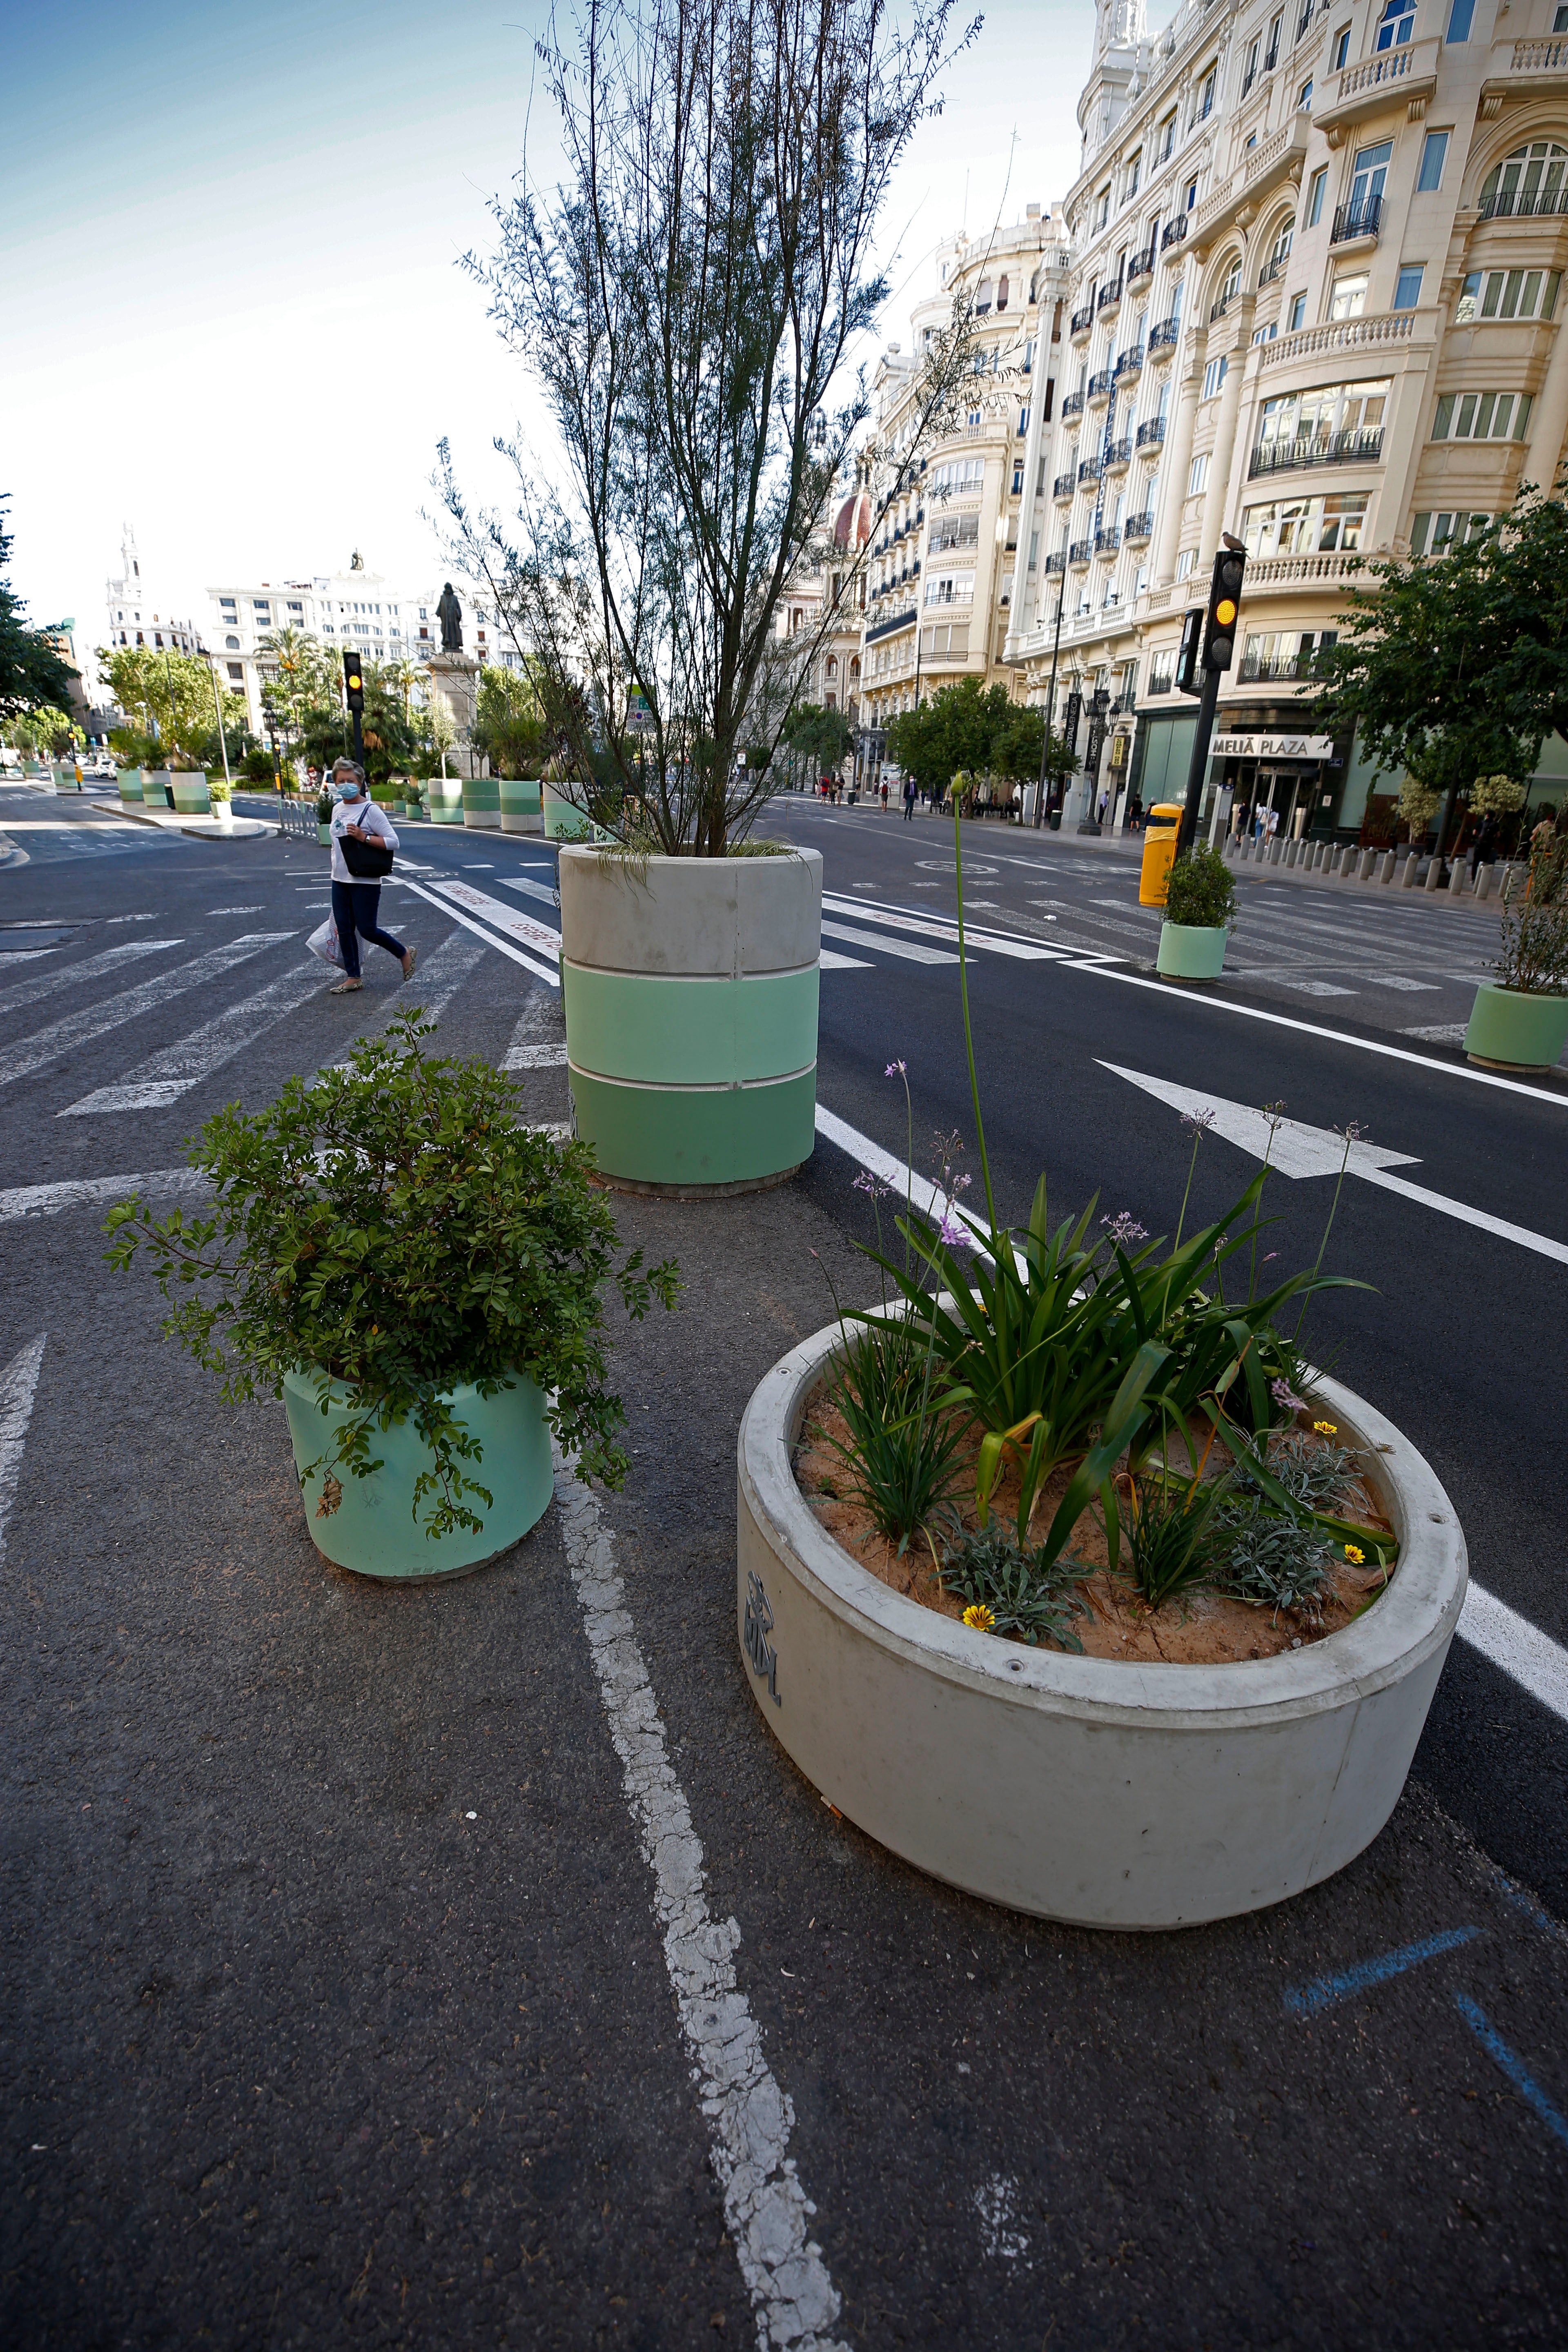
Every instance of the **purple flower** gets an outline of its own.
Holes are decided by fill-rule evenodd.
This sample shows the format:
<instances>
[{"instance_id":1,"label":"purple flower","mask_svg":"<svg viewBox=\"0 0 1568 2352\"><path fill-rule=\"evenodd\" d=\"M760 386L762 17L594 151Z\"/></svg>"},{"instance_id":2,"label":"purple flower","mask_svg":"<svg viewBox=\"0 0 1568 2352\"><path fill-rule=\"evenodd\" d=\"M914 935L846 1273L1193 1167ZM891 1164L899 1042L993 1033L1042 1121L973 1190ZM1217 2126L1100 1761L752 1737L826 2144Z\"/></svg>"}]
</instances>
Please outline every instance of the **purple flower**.
<instances>
[{"instance_id":1,"label":"purple flower","mask_svg":"<svg viewBox=\"0 0 1568 2352\"><path fill-rule=\"evenodd\" d=\"M1113 1218L1109 1215L1101 1216L1101 1224L1110 1229L1110 1237L1114 1245L1126 1248L1148 1237L1147 1229L1135 1220L1130 1212L1123 1210Z\"/></svg>"},{"instance_id":2,"label":"purple flower","mask_svg":"<svg viewBox=\"0 0 1568 2352\"><path fill-rule=\"evenodd\" d=\"M955 1195L969 1188L973 1181L970 1173L963 1173L953 1178L952 1189Z\"/></svg>"},{"instance_id":3,"label":"purple flower","mask_svg":"<svg viewBox=\"0 0 1568 2352\"><path fill-rule=\"evenodd\" d=\"M1279 1378L1270 1382L1270 1392L1276 1402L1284 1410L1295 1412L1305 1410L1305 1401L1294 1392L1286 1380Z\"/></svg>"},{"instance_id":4,"label":"purple flower","mask_svg":"<svg viewBox=\"0 0 1568 2352\"><path fill-rule=\"evenodd\" d=\"M1182 1124L1198 1135L1205 1131L1214 1125L1216 1115L1213 1108L1203 1108L1194 1112L1181 1114Z\"/></svg>"},{"instance_id":5,"label":"purple flower","mask_svg":"<svg viewBox=\"0 0 1568 2352\"><path fill-rule=\"evenodd\" d=\"M889 1193L890 1187L880 1183L871 1170L862 1169L854 1180L852 1188L866 1192L874 1202Z\"/></svg>"},{"instance_id":6,"label":"purple flower","mask_svg":"<svg viewBox=\"0 0 1568 2352\"><path fill-rule=\"evenodd\" d=\"M889 1077L896 1075L902 1076L906 1074L906 1065L903 1059L899 1059L889 1064L886 1067L885 1075Z\"/></svg>"},{"instance_id":7,"label":"purple flower","mask_svg":"<svg viewBox=\"0 0 1568 2352\"><path fill-rule=\"evenodd\" d=\"M944 1213L938 1227L940 1240L950 1251L962 1255L973 1251L974 1243L966 1226Z\"/></svg>"}]
</instances>

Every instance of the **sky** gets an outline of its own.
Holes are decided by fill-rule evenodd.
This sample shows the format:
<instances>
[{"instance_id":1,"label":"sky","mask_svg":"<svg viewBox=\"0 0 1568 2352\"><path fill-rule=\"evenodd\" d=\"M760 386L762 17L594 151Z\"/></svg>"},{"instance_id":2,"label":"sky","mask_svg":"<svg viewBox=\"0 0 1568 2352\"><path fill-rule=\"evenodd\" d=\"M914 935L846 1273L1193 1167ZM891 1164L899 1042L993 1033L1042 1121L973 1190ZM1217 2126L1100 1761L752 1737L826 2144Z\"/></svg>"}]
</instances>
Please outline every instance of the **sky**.
<instances>
[{"instance_id":1,"label":"sky","mask_svg":"<svg viewBox=\"0 0 1568 2352\"><path fill-rule=\"evenodd\" d=\"M210 586L342 570L357 548L370 567L413 585L444 567L429 480L443 436L471 500L504 500L508 475L491 443L501 433L542 447L550 428L461 257L491 246L490 200L510 197L527 135L536 180L552 156L548 110L533 91L533 43L547 16L538 0L264 0L219 9L190 0L0 0L7 130L0 149L0 491L11 491L12 583L37 623L76 617L80 644L102 641L105 581L117 567L122 520L134 525L144 577L164 610L207 626ZM1026 201L1058 205L1079 167L1075 103L1091 53L1093 0L1003 0L943 79L944 112L918 130L883 217L892 286L884 335L898 341L910 303L932 283L934 247L955 228L1020 217Z\"/></svg>"}]
</instances>

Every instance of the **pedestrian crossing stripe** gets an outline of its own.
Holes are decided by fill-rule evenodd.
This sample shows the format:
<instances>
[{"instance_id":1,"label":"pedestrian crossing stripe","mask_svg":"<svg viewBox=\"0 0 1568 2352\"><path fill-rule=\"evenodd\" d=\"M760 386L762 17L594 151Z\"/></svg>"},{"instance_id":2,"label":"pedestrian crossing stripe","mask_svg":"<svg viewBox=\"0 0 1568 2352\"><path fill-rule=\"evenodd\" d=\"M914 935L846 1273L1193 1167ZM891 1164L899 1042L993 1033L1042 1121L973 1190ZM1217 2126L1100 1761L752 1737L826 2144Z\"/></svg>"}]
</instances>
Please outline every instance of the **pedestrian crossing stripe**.
<instances>
[{"instance_id":1,"label":"pedestrian crossing stripe","mask_svg":"<svg viewBox=\"0 0 1568 2352\"><path fill-rule=\"evenodd\" d=\"M835 916L852 915L858 919L956 946L959 937L957 920L891 908L881 903L843 898L833 893L824 893L824 907ZM1064 950L966 923L963 929L964 946L1024 961L1058 961Z\"/></svg>"},{"instance_id":2,"label":"pedestrian crossing stripe","mask_svg":"<svg viewBox=\"0 0 1568 2352\"><path fill-rule=\"evenodd\" d=\"M448 898L418 883L408 882L404 885L495 950L556 990L560 987L559 973L475 920L474 917L448 902ZM559 937L554 934L551 951L559 960ZM501 907L500 911L510 918L515 913L511 908ZM468 897L484 899L484 893L469 892ZM527 919L516 917L518 923L525 922ZM542 927L529 925L530 929L539 929ZM500 902L484 901L490 906Z\"/></svg>"},{"instance_id":3,"label":"pedestrian crossing stripe","mask_svg":"<svg viewBox=\"0 0 1568 2352\"><path fill-rule=\"evenodd\" d=\"M215 980L267 947L296 936L290 932L270 932L242 936L173 971L159 974L104 1001L65 1016L43 1029L0 1050L0 1087L28 1075L78 1045L89 1042L174 997Z\"/></svg>"}]
</instances>

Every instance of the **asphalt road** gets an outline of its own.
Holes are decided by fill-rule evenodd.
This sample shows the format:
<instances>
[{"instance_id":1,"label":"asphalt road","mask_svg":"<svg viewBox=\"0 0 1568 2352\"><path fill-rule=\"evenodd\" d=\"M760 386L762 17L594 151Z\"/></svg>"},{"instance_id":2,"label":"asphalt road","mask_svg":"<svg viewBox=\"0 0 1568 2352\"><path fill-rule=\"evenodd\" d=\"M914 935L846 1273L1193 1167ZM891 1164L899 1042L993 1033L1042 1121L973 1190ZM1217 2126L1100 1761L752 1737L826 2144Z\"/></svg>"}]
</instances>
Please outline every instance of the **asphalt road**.
<instances>
[{"instance_id":1,"label":"asphalt road","mask_svg":"<svg viewBox=\"0 0 1568 2352\"><path fill-rule=\"evenodd\" d=\"M754 2282L695 2025L678 2001L660 1847L630 1794L560 1508L492 1570L434 1591L368 1589L321 1562L303 1527L279 1409L226 1410L199 1370L158 1340L156 1293L101 1265L101 1205L63 1187L179 1168L183 1138L222 1100L259 1101L416 998L437 1005L442 1045L514 1064L528 1117L563 1115L558 1000L515 956L519 934L389 888L383 917L423 954L411 989L372 950L364 995L332 999L298 979L326 866L314 845L151 838L33 795L0 795L0 835L29 856L0 871L0 1407L37 1358L0 1564L7 1690L4 1827L5 2191L0 2212L0 2332L26 2346L422 2344L1455 2345L1562 2339L1568 2139L1562 1722L1457 1643L1405 1800L1368 1854L1328 1885L1254 1918L1175 1936L1122 1939L1021 1920L925 1882L829 1813L770 1739L733 1649L734 1431L755 1380L865 1277L848 1157L825 1143L796 1183L751 1201L619 1203L624 1230L682 1263L681 1311L616 1337L635 1471L602 1518L662 1739L662 1802L685 1808L714 1965L733 1966L724 2032L750 2035L811 2221L815 2287L840 2307L815 2334ZM1154 988L1092 913L1135 927L1126 861L974 829L978 863L1017 853L1052 866L1029 910L985 880L997 933L1068 947L1037 961L976 950L971 989L991 1151L1005 1202L1020 1206L1042 1165L1064 1210L1091 1192L1159 1227L1179 1202L1187 1142L1174 1109L1103 1065L1327 1126L1352 1118L1419 1163L1394 1173L1560 1243L1562 1101L1468 1081L1448 1047L1398 1038L1394 1017L1239 981L1226 1010ZM1377 1286L1314 1316L1313 1343L1421 1444L1455 1497L1479 1579L1565 1643L1553 1365L1561 1263L1360 1180L1346 1181L1329 1258ZM819 1098L844 1121L901 1155L905 1114L884 1064L909 1061L917 1140L957 1127L973 1153L954 968L836 939L824 981ZM774 827L824 846L833 894L942 912L951 841L880 817L785 805ZM551 921L542 845L418 829L412 864ZM1279 1181L1280 1252L1316 1251L1329 1186ZM1211 1136L1195 1180L1205 1210L1239 1190L1251 1163ZM1392 963L1420 979L1459 938L1451 927ZM945 950L870 915L838 927Z\"/></svg>"}]
</instances>

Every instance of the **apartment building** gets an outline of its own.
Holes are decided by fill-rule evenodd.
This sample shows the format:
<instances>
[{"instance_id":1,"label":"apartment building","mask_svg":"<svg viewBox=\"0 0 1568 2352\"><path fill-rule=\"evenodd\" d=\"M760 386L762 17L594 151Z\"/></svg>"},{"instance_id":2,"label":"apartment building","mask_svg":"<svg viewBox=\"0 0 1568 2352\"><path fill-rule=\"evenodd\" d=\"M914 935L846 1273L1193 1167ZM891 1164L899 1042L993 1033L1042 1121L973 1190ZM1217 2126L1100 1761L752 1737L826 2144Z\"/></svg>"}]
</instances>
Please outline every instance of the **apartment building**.
<instances>
[{"instance_id":1,"label":"apartment building","mask_svg":"<svg viewBox=\"0 0 1568 2352\"><path fill-rule=\"evenodd\" d=\"M794 683L794 700L842 712L852 728L860 725L861 626L867 603L867 579L858 563L870 534L871 509L869 495L858 477L834 506L832 529L826 544L795 568L778 614L778 635L814 647Z\"/></svg>"},{"instance_id":2,"label":"apartment building","mask_svg":"<svg viewBox=\"0 0 1568 2352\"><path fill-rule=\"evenodd\" d=\"M1142 0L1099 0L1094 62L1079 106L1084 161L1066 206L1073 267L1066 394L1025 469L1041 489L1018 531L1050 542L1037 585L1015 564L1009 656L1042 702L1057 652L1058 722L1069 695L1105 697L1108 761L1149 803L1184 791L1194 719L1173 676L1185 608L1202 600L1222 530L1248 548L1239 661L1224 686L1208 782L1275 806L1288 828L1353 832L1375 780L1352 744L1308 734L1299 710L1313 651L1335 633L1347 593L1379 552L1433 554L1510 503L1521 480L1553 480L1568 431L1568 363L1559 297L1568 230L1568 7L1536 0L1188 0L1162 37L1147 37ZM1554 740L1533 793L1560 795L1568 762Z\"/></svg>"},{"instance_id":3,"label":"apartment building","mask_svg":"<svg viewBox=\"0 0 1568 2352\"><path fill-rule=\"evenodd\" d=\"M869 514L879 519L868 556L866 605L859 652L862 722L874 740L891 719L943 685L969 677L1015 688L1020 677L1005 655L1012 603L1044 555L1037 520L1022 533L1019 517L1031 513L1026 460L1051 411L1070 258L1049 210L1030 203L1021 222L947 243L937 254L939 284L911 315L911 348L889 344L875 373ZM955 299L971 306L974 333L973 368L950 433L915 453L924 354L952 320Z\"/></svg>"}]
</instances>

